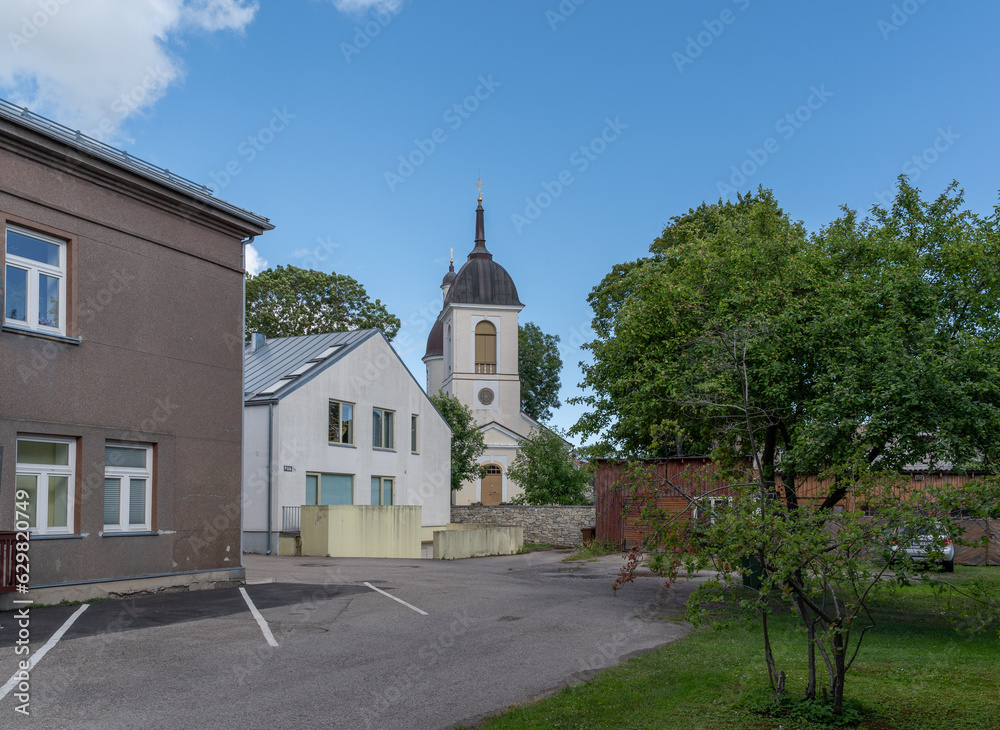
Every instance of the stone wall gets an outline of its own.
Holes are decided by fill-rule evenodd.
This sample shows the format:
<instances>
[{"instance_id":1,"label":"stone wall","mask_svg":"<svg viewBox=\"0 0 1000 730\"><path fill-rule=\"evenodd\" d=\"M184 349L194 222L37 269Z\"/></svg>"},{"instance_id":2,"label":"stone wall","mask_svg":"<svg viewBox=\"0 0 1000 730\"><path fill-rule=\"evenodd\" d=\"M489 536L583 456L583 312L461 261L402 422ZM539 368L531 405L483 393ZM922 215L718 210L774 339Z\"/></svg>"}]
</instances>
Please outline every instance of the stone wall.
<instances>
[{"instance_id":1,"label":"stone wall","mask_svg":"<svg viewBox=\"0 0 1000 730\"><path fill-rule=\"evenodd\" d=\"M548 544L568 547L582 545L582 528L595 526L595 506L528 506L512 505L490 506L474 505L470 506L451 506L451 522L461 524L475 523L485 525L520 526L524 528L524 542L529 543Z\"/></svg>"}]
</instances>

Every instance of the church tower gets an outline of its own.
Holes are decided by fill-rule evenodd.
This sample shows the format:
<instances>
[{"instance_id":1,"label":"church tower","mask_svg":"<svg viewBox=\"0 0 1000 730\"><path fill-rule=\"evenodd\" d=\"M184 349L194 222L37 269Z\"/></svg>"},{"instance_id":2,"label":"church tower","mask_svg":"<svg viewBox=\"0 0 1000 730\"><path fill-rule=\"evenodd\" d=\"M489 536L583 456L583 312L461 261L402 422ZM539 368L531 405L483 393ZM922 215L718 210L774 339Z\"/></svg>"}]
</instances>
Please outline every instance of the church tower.
<instances>
[{"instance_id":1,"label":"church tower","mask_svg":"<svg viewBox=\"0 0 1000 730\"><path fill-rule=\"evenodd\" d=\"M467 483L456 497L458 505L479 502L494 504L508 500L521 492L517 485L507 480L506 473L516 451L518 439L525 437L539 425L521 411L518 360L519 312L524 308L511 277L486 247L484 213L481 193L478 200L474 247L456 274L453 263L442 281L443 307L429 335L424 360L427 371L427 392L432 395L440 390L455 396L472 410L485 438L488 450L481 460L488 468L488 476L476 483Z\"/></svg>"}]
</instances>

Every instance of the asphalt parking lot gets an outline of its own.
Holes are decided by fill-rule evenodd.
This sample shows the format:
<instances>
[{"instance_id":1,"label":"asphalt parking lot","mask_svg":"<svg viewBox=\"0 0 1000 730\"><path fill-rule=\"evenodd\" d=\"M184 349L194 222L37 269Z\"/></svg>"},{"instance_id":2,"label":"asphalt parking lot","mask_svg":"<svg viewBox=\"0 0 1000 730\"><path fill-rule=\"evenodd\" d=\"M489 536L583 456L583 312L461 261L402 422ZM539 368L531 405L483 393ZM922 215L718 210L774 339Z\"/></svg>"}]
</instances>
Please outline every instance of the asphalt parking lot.
<instances>
[{"instance_id":1,"label":"asphalt parking lot","mask_svg":"<svg viewBox=\"0 0 1000 730\"><path fill-rule=\"evenodd\" d=\"M30 717L18 713L17 687L0 699L0 727L101 728L443 728L469 722L582 680L599 670L684 635L686 626L662 618L677 612L691 586L667 588L656 577L641 578L615 595L610 588L622 560L613 555L591 563L563 563L566 552L550 551L522 555L457 561L302 558L246 556L247 587L168 594L31 610L31 651L36 654L60 629L65 632L30 672ZM17 620L11 612L0 615L0 684L17 672Z\"/></svg>"}]
</instances>

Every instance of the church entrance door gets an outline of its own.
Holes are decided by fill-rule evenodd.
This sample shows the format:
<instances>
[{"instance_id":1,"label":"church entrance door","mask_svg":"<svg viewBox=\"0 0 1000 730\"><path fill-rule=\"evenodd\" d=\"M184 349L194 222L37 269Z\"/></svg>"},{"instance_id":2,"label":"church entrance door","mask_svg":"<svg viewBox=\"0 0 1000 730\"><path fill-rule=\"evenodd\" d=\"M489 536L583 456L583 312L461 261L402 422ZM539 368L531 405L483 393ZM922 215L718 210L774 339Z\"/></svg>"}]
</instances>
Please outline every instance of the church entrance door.
<instances>
[{"instance_id":1,"label":"church entrance door","mask_svg":"<svg viewBox=\"0 0 1000 730\"><path fill-rule=\"evenodd\" d=\"M494 463L487 466L486 474L481 481L481 500L484 505L500 505L502 498L502 468Z\"/></svg>"}]
</instances>

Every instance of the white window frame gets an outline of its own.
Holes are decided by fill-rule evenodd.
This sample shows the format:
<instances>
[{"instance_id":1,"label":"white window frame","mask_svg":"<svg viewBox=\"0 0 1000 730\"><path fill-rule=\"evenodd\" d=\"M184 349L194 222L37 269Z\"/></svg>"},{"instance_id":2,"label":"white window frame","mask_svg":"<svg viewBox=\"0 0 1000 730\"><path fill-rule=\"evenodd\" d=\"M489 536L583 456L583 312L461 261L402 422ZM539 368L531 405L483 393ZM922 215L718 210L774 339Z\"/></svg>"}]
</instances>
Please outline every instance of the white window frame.
<instances>
[{"instance_id":1,"label":"white window frame","mask_svg":"<svg viewBox=\"0 0 1000 730\"><path fill-rule=\"evenodd\" d=\"M694 504L692 518L696 520L700 519L703 514L707 514L708 518L709 524L714 525L718 514L717 507L724 507L731 504L732 498L728 496L723 496L719 497L710 497L697 499Z\"/></svg>"},{"instance_id":2,"label":"white window frame","mask_svg":"<svg viewBox=\"0 0 1000 730\"><path fill-rule=\"evenodd\" d=\"M43 535L60 535L75 534L75 516L76 486L75 477L76 439L33 436L18 436L16 442L32 442L69 444L67 466L16 463L15 475L36 476L35 526L28 528L32 534ZM48 527L48 480L49 476L68 477L67 510L67 525L63 527ZM23 502L18 497L15 489L15 498L17 503ZM17 448L15 443L15 462Z\"/></svg>"},{"instance_id":3,"label":"white window frame","mask_svg":"<svg viewBox=\"0 0 1000 730\"><path fill-rule=\"evenodd\" d=\"M372 506L391 506L396 504L397 488L397 481L395 477L389 476L382 476L372 475L371 479L379 481L378 492L378 501L371 501ZM391 482L392 486L392 500L387 505L385 502L385 481Z\"/></svg>"},{"instance_id":4,"label":"white window frame","mask_svg":"<svg viewBox=\"0 0 1000 730\"><path fill-rule=\"evenodd\" d=\"M411 429L410 438L411 454L419 454L420 439L419 436L419 414L411 414Z\"/></svg>"},{"instance_id":5,"label":"white window frame","mask_svg":"<svg viewBox=\"0 0 1000 730\"><path fill-rule=\"evenodd\" d=\"M67 266L68 241L63 240L8 224L5 229L4 284L5 291L7 287L7 267L25 271L27 280L26 293L27 316L25 321L7 317L7 297L4 297L3 325L50 334L66 336ZM17 256L7 251L7 232L13 232L23 236L59 246L59 265L55 266ZM53 327L40 324L38 318L39 275L44 275L58 279L59 285L59 327Z\"/></svg>"},{"instance_id":6,"label":"white window frame","mask_svg":"<svg viewBox=\"0 0 1000 730\"><path fill-rule=\"evenodd\" d=\"M153 451L152 445L129 442L119 442L107 441L104 446L112 446L139 449L144 449L146 453L146 467L142 469L129 467L105 465L105 480L109 478L120 478L119 505L119 522L114 524L103 524L103 533L148 532L152 530L152 519ZM130 491L126 491L124 484L131 490L131 482L132 478L142 478L146 479L145 496L145 509L144 522L140 524L129 524Z\"/></svg>"},{"instance_id":7,"label":"white window frame","mask_svg":"<svg viewBox=\"0 0 1000 730\"><path fill-rule=\"evenodd\" d=\"M394 410L378 407L373 407L372 411L373 415L373 427L372 431L374 440L374 413L378 411L381 415L382 424L381 429L381 444L377 445L373 442L373 449L387 451L396 451L395 444L396 413ZM387 429L385 414L391 414L392 418L392 427Z\"/></svg>"}]
</instances>

